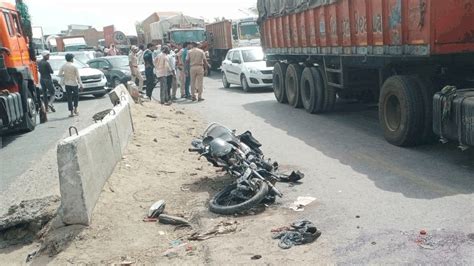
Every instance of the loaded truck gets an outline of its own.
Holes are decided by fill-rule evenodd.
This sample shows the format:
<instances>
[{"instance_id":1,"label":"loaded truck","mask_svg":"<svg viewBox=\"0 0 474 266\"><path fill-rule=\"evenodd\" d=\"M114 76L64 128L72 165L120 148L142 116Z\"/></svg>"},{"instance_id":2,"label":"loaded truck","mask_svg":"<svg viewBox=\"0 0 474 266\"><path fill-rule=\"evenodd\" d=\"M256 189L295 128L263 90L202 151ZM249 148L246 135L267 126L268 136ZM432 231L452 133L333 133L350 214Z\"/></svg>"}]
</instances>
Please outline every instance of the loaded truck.
<instances>
[{"instance_id":1,"label":"loaded truck","mask_svg":"<svg viewBox=\"0 0 474 266\"><path fill-rule=\"evenodd\" d=\"M205 29L204 24L204 20L187 16L181 14L176 16L175 16L164 19L154 23L150 24L151 36L153 41L159 44L169 43L174 46L180 44L184 42L204 42L206 39Z\"/></svg>"},{"instance_id":2,"label":"loaded truck","mask_svg":"<svg viewBox=\"0 0 474 266\"><path fill-rule=\"evenodd\" d=\"M37 83L38 85L38 75L36 63L35 52L32 38L27 38L24 28L22 27L21 18L14 5L0 2L0 9L2 14L0 17L0 134L13 130L33 131L37 122L37 114L40 109L41 103L38 94Z\"/></svg>"},{"instance_id":3,"label":"loaded truck","mask_svg":"<svg viewBox=\"0 0 474 266\"><path fill-rule=\"evenodd\" d=\"M56 37L56 46L57 52L62 52L81 51L87 49L88 47L86 42L84 36L63 36L59 37Z\"/></svg>"},{"instance_id":4,"label":"loaded truck","mask_svg":"<svg viewBox=\"0 0 474 266\"><path fill-rule=\"evenodd\" d=\"M209 52L210 62L213 69L218 69L221 65L228 51L232 48L250 46L260 46L260 33L256 18L247 18L233 21L228 20L224 20L206 25L206 29L209 46Z\"/></svg>"},{"instance_id":5,"label":"loaded truck","mask_svg":"<svg viewBox=\"0 0 474 266\"><path fill-rule=\"evenodd\" d=\"M387 142L399 146L412 146L431 142L437 139L458 141L462 149L474 145L474 90L468 88L474 88L474 0L331 0L285 1L258 0L259 23L262 34L261 39L266 56L267 64L274 66L273 83L274 94L278 102L285 103L297 108L302 106L307 112L320 114L330 112L334 109L337 99L357 99L363 101L372 100L378 104L379 120Z\"/></svg>"}]
</instances>

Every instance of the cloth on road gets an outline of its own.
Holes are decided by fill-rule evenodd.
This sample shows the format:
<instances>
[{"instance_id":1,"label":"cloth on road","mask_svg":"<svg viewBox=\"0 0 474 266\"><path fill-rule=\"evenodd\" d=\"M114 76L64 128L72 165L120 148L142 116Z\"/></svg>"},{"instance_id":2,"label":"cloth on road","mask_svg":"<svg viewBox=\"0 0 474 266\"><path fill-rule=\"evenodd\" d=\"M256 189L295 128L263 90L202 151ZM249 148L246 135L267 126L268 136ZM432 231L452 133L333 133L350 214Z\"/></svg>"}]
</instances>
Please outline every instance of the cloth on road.
<instances>
[{"instance_id":1,"label":"cloth on road","mask_svg":"<svg viewBox=\"0 0 474 266\"><path fill-rule=\"evenodd\" d=\"M321 234L321 233L316 227L313 223L307 220L300 220L291 224L291 229L285 230L277 233L273 235L272 239L280 239L279 247L283 249L288 249L295 245L300 245L310 243L316 240Z\"/></svg>"}]
</instances>

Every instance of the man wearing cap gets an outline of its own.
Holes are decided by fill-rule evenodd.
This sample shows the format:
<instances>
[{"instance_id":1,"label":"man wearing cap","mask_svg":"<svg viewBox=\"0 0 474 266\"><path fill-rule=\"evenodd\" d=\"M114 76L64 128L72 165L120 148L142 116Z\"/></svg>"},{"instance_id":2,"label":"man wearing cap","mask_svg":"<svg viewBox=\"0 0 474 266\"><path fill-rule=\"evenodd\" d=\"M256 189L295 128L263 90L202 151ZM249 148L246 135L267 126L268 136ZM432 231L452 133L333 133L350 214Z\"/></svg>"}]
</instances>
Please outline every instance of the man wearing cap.
<instances>
[{"instance_id":1,"label":"man wearing cap","mask_svg":"<svg viewBox=\"0 0 474 266\"><path fill-rule=\"evenodd\" d=\"M129 55L129 66L131 71L132 81L135 83L138 78L139 85L138 83L138 88L141 93L142 93L144 80L140 72L138 65L138 57L137 53L138 51L138 47L134 46L132 46L131 51Z\"/></svg>"},{"instance_id":2,"label":"man wearing cap","mask_svg":"<svg viewBox=\"0 0 474 266\"><path fill-rule=\"evenodd\" d=\"M50 111L49 110L49 97L50 95L54 95L54 86L52 80L51 74L55 73L54 72L51 67L50 63L48 61L50 56L50 52L48 51L43 51L42 54L42 58L43 59L38 62L38 70L40 74L40 82L43 93L43 99L45 107L46 112ZM51 104L51 109L53 112L55 111L53 106Z\"/></svg>"},{"instance_id":3,"label":"man wearing cap","mask_svg":"<svg viewBox=\"0 0 474 266\"><path fill-rule=\"evenodd\" d=\"M201 101L205 100L202 97L203 88L204 68L208 68L208 63L204 51L198 48L198 44L193 41L193 47L188 53L186 60L189 63L190 67L191 87L192 101ZM196 93L198 94L198 98L196 100Z\"/></svg>"}]
</instances>

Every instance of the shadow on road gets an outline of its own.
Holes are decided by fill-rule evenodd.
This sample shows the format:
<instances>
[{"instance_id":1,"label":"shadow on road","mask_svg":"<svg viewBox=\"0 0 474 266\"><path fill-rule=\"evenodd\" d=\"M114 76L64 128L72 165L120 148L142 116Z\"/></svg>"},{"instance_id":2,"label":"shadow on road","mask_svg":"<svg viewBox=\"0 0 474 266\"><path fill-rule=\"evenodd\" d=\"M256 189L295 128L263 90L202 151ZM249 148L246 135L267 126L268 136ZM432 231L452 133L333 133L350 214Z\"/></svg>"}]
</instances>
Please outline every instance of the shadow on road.
<instances>
[{"instance_id":1,"label":"shadow on road","mask_svg":"<svg viewBox=\"0 0 474 266\"><path fill-rule=\"evenodd\" d=\"M372 180L376 186L384 190L401 193L407 197L429 199L444 197L459 194L472 194L474 190L474 160L474 149L463 152L459 151L454 143L447 145L429 145L412 148L402 148L390 145L384 140L383 135L378 123L376 108L369 108L356 104L338 104L335 113L320 115L311 115L302 110L295 109L287 105L280 104L273 100L256 102L243 105L246 110L264 119L266 123L285 131L289 135L295 137L330 157L336 159ZM436 161L442 163L432 164ZM457 177L452 175L458 173ZM280 114L284 114L282 119Z\"/></svg>"}]
</instances>

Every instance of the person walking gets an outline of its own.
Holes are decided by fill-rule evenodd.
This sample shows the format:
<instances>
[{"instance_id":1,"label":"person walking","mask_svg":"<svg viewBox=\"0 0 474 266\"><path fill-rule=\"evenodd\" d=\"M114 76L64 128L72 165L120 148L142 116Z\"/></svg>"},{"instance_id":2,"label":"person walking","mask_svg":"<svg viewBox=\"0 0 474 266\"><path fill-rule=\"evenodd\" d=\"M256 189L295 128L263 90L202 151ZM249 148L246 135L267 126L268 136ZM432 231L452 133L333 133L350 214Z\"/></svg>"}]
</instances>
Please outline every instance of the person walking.
<instances>
[{"instance_id":1,"label":"person walking","mask_svg":"<svg viewBox=\"0 0 474 266\"><path fill-rule=\"evenodd\" d=\"M73 64L74 60L74 55L69 53L65 55L66 63L60 68L58 76L62 78L61 82L65 87L67 96L68 104L68 108L70 112L70 117L73 117L75 115L79 115L78 108L78 90L83 89L83 85L79 73L78 68Z\"/></svg>"},{"instance_id":2,"label":"person walking","mask_svg":"<svg viewBox=\"0 0 474 266\"><path fill-rule=\"evenodd\" d=\"M138 57L137 55L138 49L136 46L132 46L129 56L129 65L133 82L137 83L136 82L138 79L138 90L143 93L143 86L144 80L140 72L138 64Z\"/></svg>"},{"instance_id":3,"label":"person walking","mask_svg":"<svg viewBox=\"0 0 474 266\"><path fill-rule=\"evenodd\" d=\"M52 97L52 101L50 103L49 98L50 96L54 96L55 92L51 74L55 73L54 72L51 67L50 63L48 61L50 57L50 51L42 51L42 59L38 63L38 70L40 74L40 82L43 93L43 100L46 112L49 112L49 107L51 107L51 111L55 112L54 106L52 104L54 97Z\"/></svg>"},{"instance_id":4,"label":"person walking","mask_svg":"<svg viewBox=\"0 0 474 266\"><path fill-rule=\"evenodd\" d=\"M170 50L168 46L163 46L162 49L161 54L156 57L155 61L155 65L157 76L160 82L160 100L161 104L169 105L171 104L170 91L171 86L168 84L169 76L173 74L171 65L168 57Z\"/></svg>"},{"instance_id":5,"label":"person walking","mask_svg":"<svg viewBox=\"0 0 474 266\"><path fill-rule=\"evenodd\" d=\"M192 101L203 101L202 95L203 91L203 82L205 67L207 70L208 64L204 51L199 48L197 43L193 42L192 45L193 47L188 53L186 61L189 63L190 67L191 87ZM196 100L196 93L199 96Z\"/></svg>"},{"instance_id":6,"label":"person walking","mask_svg":"<svg viewBox=\"0 0 474 266\"><path fill-rule=\"evenodd\" d=\"M143 56L143 60L145 65L146 85L146 97L150 99L151 100L153 92L154 89L156 85L155 80L154 65L153 56L153 52L156 48L156 47L153 43L149 43L148 45L147 43L147 48L144 52Z\"/></svg>"}]
</instances>

